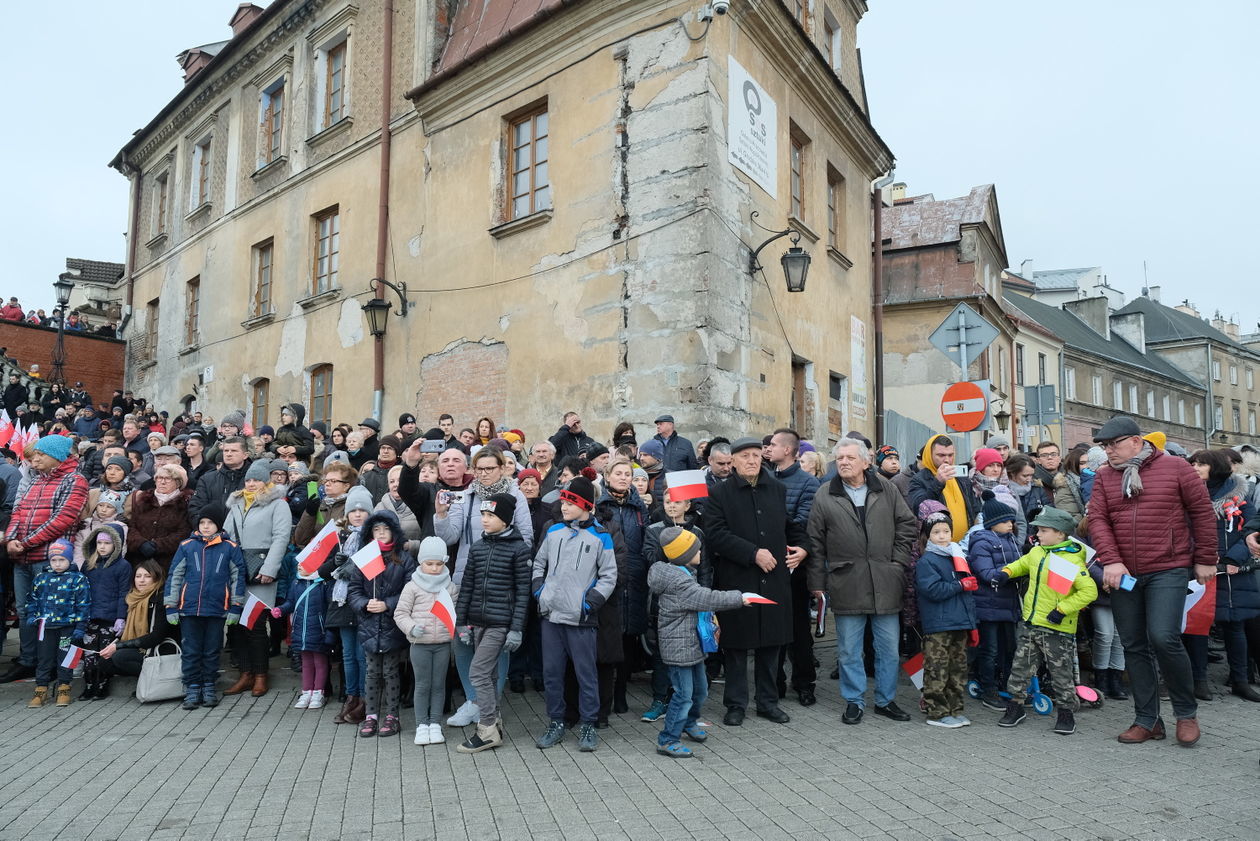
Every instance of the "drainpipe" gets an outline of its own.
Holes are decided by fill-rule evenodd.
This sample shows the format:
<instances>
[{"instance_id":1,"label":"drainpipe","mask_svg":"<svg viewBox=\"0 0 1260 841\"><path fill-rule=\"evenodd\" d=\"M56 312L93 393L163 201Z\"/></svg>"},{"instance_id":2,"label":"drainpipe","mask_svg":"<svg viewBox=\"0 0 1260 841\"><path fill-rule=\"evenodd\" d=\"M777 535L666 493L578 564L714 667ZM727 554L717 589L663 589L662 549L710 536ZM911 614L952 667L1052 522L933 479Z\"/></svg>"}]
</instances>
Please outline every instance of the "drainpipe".
<instances>
[{"instance_id":1,"label":"drainpipe","mask_svg":"<svg viewBox=\"0 0 1260 841\"><path fill-rule=\"evenodd\" d=\"M1207 387L1205 413L1205 449L1212 449L1212 436L1215 431L1215 422L1211 344L1205 340L1206 372L1205 380Z\"/></svg>"},{"instance_id":2,"label":"drainpipe","mask_svg":"<svg viewBox=\"0 0 1260 841\"><path fill-rule=\"evenodd\" d=\"M873 295L873 326L875 429L874 439L877 445L885 444L885 418L883 340L883 305L882 210L882 189L893 182L894 173L891 169L887 175L873 183L872 202L873 237L872 285Z\"/></svg>"},{"instance_id":3,"label":"drainpipe","mask_svg":"<svg viewBox=\"0 0 1260 841\"><path fill-rule=\"evenodd\" d=\"M381 299L385 297L385 286L378 280L385 277L388 242L390 163L392 139L390 124L392 97L393 34L394 6L393 0L386 0L384 13L381 130L380 155L378 223L375 273L373 283L374 298ZM379 421L383 413L385 367L384 335L374 337L373 417Z\"/></svg>"},{"instance_id":4,"label":"drainpipe","mask_svg":"<svg viewBox=\"0 0 1260 841\"><path fill-rule=\"evenodd\" d=\"M121 331L133 317L134 277L139 233L137 229L141 206L142 190L141 174L139 168L131 166L124 151L120 156L120 169L131 176L132 204L127 247L128 251L126 270L127 274L126 289L126 309L119 322L119 338L122 338ZM127 364L124 360L124 379L126 380Z\"/></svg>"}]
</instances>

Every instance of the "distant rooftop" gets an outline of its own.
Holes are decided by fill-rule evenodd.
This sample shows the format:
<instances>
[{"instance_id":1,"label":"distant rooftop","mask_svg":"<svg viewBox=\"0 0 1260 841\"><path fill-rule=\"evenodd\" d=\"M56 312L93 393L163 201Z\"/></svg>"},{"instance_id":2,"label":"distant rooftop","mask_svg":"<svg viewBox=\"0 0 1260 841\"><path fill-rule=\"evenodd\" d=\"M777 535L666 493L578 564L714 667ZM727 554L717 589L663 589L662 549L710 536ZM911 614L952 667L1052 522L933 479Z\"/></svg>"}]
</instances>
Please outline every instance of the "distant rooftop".
<instances>
[{"instance_id":1,"label":"distant rooftop","mask_svg":"<svg viewBox=\"0 0 1260 841\"><path fill-rule=\"evenodd\" d=\"M1032 272L1031 279L1039 291L1060 290L1070 290L1080 288L1080 281L1091 274L1100 271L1100 267L1086 267Z\"/></svg>"},{"instance_id":2,"label":"distant rooftop","mask_svg":"<svg viewBox=\"0 0 1260 841\"><path fill-rule=\"evenodd\" d=\"M996 201L994 184L973 187L967 196L937 201L931 193L899 200L883 212L882 238L892 241L885 246L892 249L911 248L956 242L961 239L961 225L989 223L1001 244L1000 222L996 218Z\"/></svg>"},{"instance_id":3,"label":"distant rooftop","mask_svg":"<svg viewBox=\"0 0 1260 841\"><path fill-rule=\"evenodd\" d=\"M83 282L99 285L116 285L121 279L125 269L124 264L120 263L100 261L77 258L66 258L66 270L78 269L81 273L79 280Z\"/></svg>"}]
</instances>

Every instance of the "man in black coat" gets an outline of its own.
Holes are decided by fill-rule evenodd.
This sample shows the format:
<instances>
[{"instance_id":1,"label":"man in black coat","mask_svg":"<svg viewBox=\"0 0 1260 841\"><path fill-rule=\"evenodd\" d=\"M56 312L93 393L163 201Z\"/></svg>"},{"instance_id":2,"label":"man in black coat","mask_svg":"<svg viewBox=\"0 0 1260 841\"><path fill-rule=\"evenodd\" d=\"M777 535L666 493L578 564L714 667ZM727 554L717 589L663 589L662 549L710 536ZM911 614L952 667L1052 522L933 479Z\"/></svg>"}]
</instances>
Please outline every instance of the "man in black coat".
<instances>
[{"instance_id":1,"label":"man in black coat","mask_svg":"<svg viewBox=\"0 0 1260 841\"><path fill-rule=\"evenodd\" d=\"M4 407L11 418L15 418L19 408L26 408L30 398L27 386L22 384L18 375L14 373L9 376L9 382L5 389L3 396Z\"/></svg>"},{"instance_id":2,"label":"man in black coat","mask_svg":"<svg viewBox=\"0 0 1260 841\"><path fill-rule=\"evenodd\" d=\"M213 502L226 506L228 498L232 492L244 489L245 476L252 461L246 457L247 442L243 437L231 436L220 440L221 463L217 469L204 473L199 479L193 496L188 507L189 524L195 529L199 520L202 509Z\"/></svg>"},{"instance_id":3,"label":"man in black coat","mask_svg":"<svg viewBox=\"0 0 1260 841\"><path fill-rule=\"evenodd\" d=\"M562 462L565 458L582 455L594 441L583 431L580 416L575 412L570 411L563 416L563 425L549 440L556 450L554 459L556 463Z\"/></svg>"},{"instance_id":4,"label":"man in black coat","mask_svg":"<svg viewBox=\"0 0 1260 841\"><path fill-rule=\"evenodd\" d=\"M776 603L718 613L726 671L724 724L737 727L743 722L748 701L747 660L750 649L754 655L755 697L757 715L778 723L787 723L790 717L779 708L776 675L781 648L793 641L790 573L805 559L807 535L804 526L788 516L785 486L762 464L760 439L744 437L730 445L735 472L728 480L712 487L705 508L705 529L714 560L714 589L758 593Z\"/></svg>"}]
</instances>

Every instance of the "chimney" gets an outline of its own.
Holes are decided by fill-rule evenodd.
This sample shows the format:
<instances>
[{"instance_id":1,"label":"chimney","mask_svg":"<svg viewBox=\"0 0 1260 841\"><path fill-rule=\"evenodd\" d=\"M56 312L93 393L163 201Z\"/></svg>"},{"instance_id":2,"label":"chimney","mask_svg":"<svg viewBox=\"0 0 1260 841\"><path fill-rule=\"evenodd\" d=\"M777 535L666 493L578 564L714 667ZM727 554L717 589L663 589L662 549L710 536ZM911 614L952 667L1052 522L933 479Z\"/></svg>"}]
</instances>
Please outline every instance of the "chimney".
<instances>
[{"instance_id":1,"label":"chimney","mask_svg":"<svg viewBox=\"0 0 1260 841\"><path fill-rule=\"evenodd\" d=\"M1109 301L1104 295L1096 297L1083 298L1066 302L1062 305L1065 310L1075 315L1097 333L1106 339L1110 340Z\"/></svg>"},{"instance_id":2,"label":"chimney","mask_svg":"<svg viewBox=\"0 0 1260 841\"><path fill-rule=\"evenodd\" d=\"M184 71L183 79L186 84L206 66L212 60L213 55L199 48L193 48L178 54L177 59Z\"/></svg>"},{"instance_id":3,"label":"chimney","mask_svg":"<svg viewBox=\"0 0 1260 841\"><path fill-rule=\"evenodd\" d=\"M1147 293L1147 297L1151 300L1157 303L1160 302L1160 297L1161 287L1158 285L1148 287Z\"/></svg>"},{"instance_id":4,"label":"chimney","mask_svg":"<svg viewBox=\"0 0 1260 841\"><path fill-rule=\"evenodd\" d=\"M1226 324L1223 332L1235 341L1239 341L1240 337L1240 332L1239 325L1232 319Z\"/></svg>"},{"instance_id":5,"label":"chimney","mask_svg":"<svg viewBox=\"0 0 1260 841\"><path fill-rule=\"evenodd\" d=\"M242 31L246 29L263 13L264 9L251 3L246 2L239 5L229 22L232 29L233 37L240 35Z\"/></svg>"},{"instance_id":6,"label":"chimney","mask_svg":"<svg viewBox=\"0 0 1260 841\"><path fill-rule=\"evenodd\" d=\"M1226 328L1227 324L1218 310L1210 322L1211 326L1215 329L1223 333L1226 332Z\"/></svg>"},{"instance_id":7,"label":"chimney","mask_svg":"<svg viewBox=\"0 0 1260 841\"><path fill-rule=\"evenodd\" d=\"M1130 343L1142 354L1146 353L1144 322L1144 313L1139 311L1125 314L1113 314L1109 317L1110 327L1113 332Z\"/></svg>"},{"instance_id":8,"label":"chimney","mask_svg":"<svg viewBox=\"0 0 1260 841\"><path fill-rule=\"evenodd\" d=\"M907 186L905 182L897 182L892 185L888 192L888 197L894 202L906 198Z\"/></svg>"},{"instance_id":9,"label":"chimney","mask_svg":"<svg viewBox=\"0 0 1260 841\"><path fill-rule=\"evenodd\" d=\"M1184 299L1183 302L1175 307L1176 310L1186 314L1191 315L1196 318L1200 317L1199 311L1190 303L1188 299Z\"/></svg>"}]
</instances>

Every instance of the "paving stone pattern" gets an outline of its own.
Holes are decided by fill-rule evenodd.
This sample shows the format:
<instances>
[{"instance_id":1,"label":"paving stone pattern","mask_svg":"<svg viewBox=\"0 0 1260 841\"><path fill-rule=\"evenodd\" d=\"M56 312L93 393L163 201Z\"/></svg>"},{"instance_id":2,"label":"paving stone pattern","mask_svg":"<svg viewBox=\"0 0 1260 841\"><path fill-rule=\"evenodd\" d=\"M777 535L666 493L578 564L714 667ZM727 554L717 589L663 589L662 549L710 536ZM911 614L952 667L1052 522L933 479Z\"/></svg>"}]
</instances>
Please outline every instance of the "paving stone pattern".
<instances>
[{"instance_id":1,"label":"paving stone pattern","mask_svg":"<svg viewBox=\"0 0 1260 841\"><path fill-rule=\"evenodd\" d=\"M833 681L823 681L817 706L802 709L791 695L783 704L793 722L781 726L750 716L740 729L721 725L720 685L706 708L712 736L689 760L675 760L655 754L656 726L638 721L651 692L642 678L631 685L632 714L614 717L595 754L579 754L572 734L558 747L540 752L532 740L546 725L541 695L506 693L506 745L473 757L455 753L459 731L448 728L446 745L414 746L412 711L404 709L402 738L361 740L351 726L330 723L335 710L290 710L299 683L278 657L272 661L277 688L263 698L229 697L215 710L182 711L177 702L140 706L126 695L133 683L116 681L113 698L27 711L30 683L0 686L0 712L5 722L0 751L0 839L207 841L211 839L451 839L815 839L1254 839L1260 837L1256 795L1260 707L1226 695L1202 707L1203 738L1195 749L1182 749L1172 740L1123 747L1113 737L1132 721L1128 701L1078 713L1079 734L1066 738L1051 733L1053 718L1033 715L1014 731L996 728L998 715L969 700L966 711L975 724L957 731L925 727L913 688L903 679L898 703L916 713L912 723L895 723L869 713L858 727L839 723L843 706ZM827 665L835 650L818 650Z\"/></svg>"}]
</instances>

